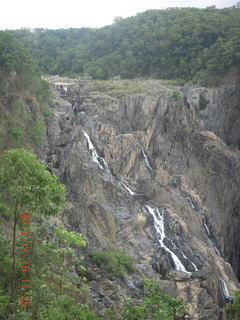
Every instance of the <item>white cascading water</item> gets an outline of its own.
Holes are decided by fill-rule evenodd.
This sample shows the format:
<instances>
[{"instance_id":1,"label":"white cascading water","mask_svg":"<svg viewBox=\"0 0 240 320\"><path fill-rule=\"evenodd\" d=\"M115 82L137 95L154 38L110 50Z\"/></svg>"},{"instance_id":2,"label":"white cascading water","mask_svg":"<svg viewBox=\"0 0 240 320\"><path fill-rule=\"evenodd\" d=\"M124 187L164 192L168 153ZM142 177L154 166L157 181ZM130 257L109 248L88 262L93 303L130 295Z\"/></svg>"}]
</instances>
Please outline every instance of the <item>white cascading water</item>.
<instances>
[{"instance_id":1,"label":"white cascading water","mask_svg":"<svg viewBox=\"0 0 240 320\"><path fill-rule=\"evenodd\" d=\"M144 159L145 163L147 167L150 171L154 171L151 166L149 161L143 149L142 148L142 152Z\"/></svg>"},{"instance_id":2,"label":"white cascading water","mask_svg":"<svg viewBox=\"0 0 240 320\"><path fill-rule=\"evenodd\" d=\"M203 220L203 225L205 229L208 236L211 240L216 253L217 253L217 255L221 256L221 254L217 247L214 244L212 235L207 224L206 219L204 215L205 214L201 214L202 222ZM184 198L189 202L194 210L196 210L196 209L191 198L189 197ZM193 265L195 264L191 262ZM197 272L197 269L196 270Z\"/></svg>"},{"instance_id":3,"label":"white cascading water","mask_svg":"<svg viewBox=\"0 0 240 320\"><path fill-rule=\"evenodd\" d=\"M181 251L182 254L184 258L188 260L192 265L193 266L195 271L199 271L199 270L195 264L190 260L189 260L185 254Z\"/></svg>"},{"instance_id":4,"label":"white cascading water","mask_svg":"<svg viewBox=\"0 0 240 320\"><path fill-rule=\"evenodd\" d=\"M107 164L104 158L100 157L97 152L96 149L93 144L88 134L88 133L83 130L84 136L86 137L88 144L88 149L89 149L92 156L93 161L98 164L101 169L109 171L108 165Z\"/></svg>"},{"instance_id":5,"label":"white cascading water","mask_svg":"<svg viewBox=\"0 0 240 320\"><path fill-rule=\"evenodd\" d=\"M190 260L189 260L182 250L179 248L178 249L181 253L183 257L191 263L194 268L195 271L199 271L199 270L195 264ZM172 244L173 248L176 248L176 246L174 242L170 239L169 239Z\"/></svg>"},{"instance_id":6,"label":"white cascading water","mask_svg":"<svg viewBox=\"0 0 240 320\"><path fill-rule=\"evenodd\" d=\"M127 185L122 182L118 183L123 186L128 192L130 195L136 195L136 193L131 190Z\"/></svg>"},{"instance_id":7,"label":"white cascading water","mask_svg":"<svg viewBox=\"0 0 240 320\"><path fill-rule=\"evenodd\" d=\"M217 255L221 256L221 254L217 247L215 246L212 235L207 224L205 216L202 213L202 218L203 224L208 236L210 239Z\"/></svg>"},{"instance_id":8,"label":"white cascading water","mask_svg":"<svg viewBox=\"0 0 240 320\"><path fill-rule=\"evenodd\" d=\"M231 301L232 299L232 298L229 293L227 286L225 282L222 278L219 278L221 287L221 291L224 299L227 301Z\"/></svg>"},{"instance_id":9,"label":"white cascading water","mask_svg":"<svg viewBox=\"0 0 240 320\"><path fill-rule=\"evenodd\" d=\"M215 251L219 257L220 255L221 257L221 254L219 250L215 245L214 247Z\"/></svg>"},{"instance_id":10,"label":"white cascading water","mask_svg":"<svg viewBox=\"0 0 240 320\"><path fill-rule=\"evenodd\" d=\"M93 161L98 164L98 165L102 170L106 170L109 174L110 172L110 171L107 163L103 157L99 156L96 150L96 149L93 144L88 133L83 130L82 130L86 139L87 139L88 145L88 149L89 149L92 156ZM125 183L121 182L118 183L123 186L127 191L130 195L136 195L136 193L129 188Z\"/></svg>"},{"instance_id":11,"label":"white cascading water","mask_svg":"<svg viewBox=\"0 0 240 320\"><path fill-rule=\"evenodd\" d=\"M67 95L68 90L67 86L64 86L63 89L65 91L65 95Z\"/></svg>"},{"instance_id":12,"label":"white cascading water","mask_svg":"<svg viewBox=\"0 0 240 320\"><path fill-rule=\"evenodd\" d=\"M161 247L165 248L165 249L171 256L175 265L176 270L179 271L186 272L184 273L189 273L184 266L175 253L170 250L164 243L165 236L164 221L164 211L162 211L162 215L157 208L153 208L147 205L146 207L149 212L153 217L154 221L154 226L157 233L159 242L161 246Z\"/></svg>"},{"instance_id":13,"label":"white cascading water","mask_svg":"<svg viewBox=\"0 0 240 320\"><path fill-rule=\"evenodd\" d=\"M202 216L203 224L208 235L210 239L211 238L212 238L210 231L207 225L205 216L203 214Z\"/></svg>"},{"instance_id":14,"label":"white cascading water","mask_svg":"<svg viewBox=\"0 0 240 320\"><path fill-rule=\"evenodd\" d=\"M189 197L187 197L186 200L189 201L189 202L191 205L194 210L195 208L195 207L191 198Z\"/></svg>"}]
</instances>

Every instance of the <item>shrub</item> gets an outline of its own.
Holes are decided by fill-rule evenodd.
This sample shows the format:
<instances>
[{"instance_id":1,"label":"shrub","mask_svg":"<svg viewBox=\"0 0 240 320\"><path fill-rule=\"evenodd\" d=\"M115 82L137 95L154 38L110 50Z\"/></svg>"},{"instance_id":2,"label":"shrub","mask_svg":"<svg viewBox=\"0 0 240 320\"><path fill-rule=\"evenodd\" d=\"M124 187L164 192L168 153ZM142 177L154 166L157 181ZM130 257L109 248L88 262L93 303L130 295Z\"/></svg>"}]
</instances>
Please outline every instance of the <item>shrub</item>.
<instances>
[{"instance_id":1,"label":"shrub","mask_svg":"<svg viewBox=\"0 0 240 320\"><path fill-rule=\"evenodd\" d=\"M25 133L20 127L16 126L15 126L11 128L10 127L10 132L14 140L14 142L17 147L21 147L23 144Z\"/></svg>"},{"instance_id":2,"label":"shrub","mask_svg":"<svg viewBox=\"0 0 240 320\"><path fill-rule=\"evenodd\" d=\"M201 110L205 110L207 107L209 103L209 101L208 101L204 98L201 96L200 95L199 108Z\"/></svg>"},{"instance_id":3,"label":"shrub","mask_svg":"<svg viewBox=\"0 0 240 320\"><path fill-rule=\"evenodd\" d=\"M166 83L167 85L176 86L183 86L186 82L186 80L182 79L174 79L172 80L167 80Z\"/></svg>"},{"instance_id":4,"label":"shrub","mask_svg":"<svg viewBox=\"0 0 240 320\"><path fill-rule=\"evenodd\" d=\"M45 126L43 122L39 120L36 120L33 125L29 128L28 133L32 142L38 145L42 142L43 142L45 133Z\"/></svg>"},{"instance_id":5,"label":"shrub","mask_svg":"<svg viewBox=\"0 0 240 320\"><path fill-rule=\"evenodd\" d=\"M144 286L145 291L146 291L144 299L139 305L135 303L131 300L127 300L125 305L123 314L123 318L127 320L143 320L147 319L158 320L170 320L185 319L185 315L187 311L187 305L185 301L174 298L168 294L164 294L161 288L159 283L151 279L145 279Z\"/></svg>"},{"instance_id":6,"label":"shrub","mask_svg":"<svg viewBox=\"0 0 240 320\"><path fill-rule=\"evenodd\" d=\"M70 320L74 319L79 320L100 320L100 318L96 316L95 312L91 310L90 309L86 304L75 304L74 300L66 295L61 295L63 296L58 296L58 298L52 301L47 305L41 308L41 320ZM61 309L60 310L59 305L61 305Z\"/></svg>"},{"instance_id":7,"label":"shrub","mask_svg":"<svg viewBox=\"0 0 240 320\"><path fill-rule=\"evenodd\" d=\"M128 255L121 251L114 249L108 249L106 250L93 250L90 255L93 261L100 265L103 265L108 273L115 276L120 277L127 273L128 272L133 272L133 265L134 259Z\"/></svg>"},{"instance_id":8,"label":"shrub","mask_svg":"<svg viewBox=\"0 0 240 320\"><path fill-rule=\"evenodd\" d=\"M235 293L234 298L232 303L227 305L226 309L231 315L232 316L231 319L236 320L240 320L240 289L239 289L235 291Z\"/></svg>"},{"instance_id":9,"label":"shrub","mask_svg":"<svg viewBox=\"0 0 240 320\"><path fill-rule=\"evenodd\" d=\"M104 318L106 320L180 320L184 320L188 308L186 302L182 300L174 298L169 295L164 293L157 281L150 279L144 279L144 290L145 294L143 300L140 302L136 302L133 300L128 298L122 306L117 306L113 305L105 311Z\"/></svg>"},{"instance_id":10,"label":"shrub","mask_svg":"<svg viewBox=\"0 0 240 320\"><path fill-rule=\"evenodd\" d=\"M171 98L176 101L181 101L181 96L179 91L174 91L172 94Z\"/></svg>"}]
</instances>

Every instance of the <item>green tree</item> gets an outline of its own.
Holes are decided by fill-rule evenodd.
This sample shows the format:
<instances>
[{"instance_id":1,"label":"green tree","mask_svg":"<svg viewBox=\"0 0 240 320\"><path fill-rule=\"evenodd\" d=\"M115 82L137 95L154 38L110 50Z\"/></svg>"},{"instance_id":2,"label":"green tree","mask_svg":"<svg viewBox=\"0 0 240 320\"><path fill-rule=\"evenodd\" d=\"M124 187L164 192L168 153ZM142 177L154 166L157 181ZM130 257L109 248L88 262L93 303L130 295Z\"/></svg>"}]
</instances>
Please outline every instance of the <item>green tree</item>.
<instances>
[{"instance_id":1,"label":"green tree","mask_svg":"<svg viewBox=\"0 0 240 320\"><path fill-rule=\"evenodd\" d=\"M9 310L8 309L10 301L10 298L8 294L8 287L11 279L10 278L11 274L9 271L11 268L11 257L10 255L11 245L9 240L3 232L1 229L0 234L0 319L6 319Z\"/></svg>"},{"instance_id":2,"label":"green tree","mask_svg":"<svg viewBox=\"0 0 240 320\"><path fill-rule=\"evenodd\" d=\"M32 268L30 272L32 290L31 294L33 302L31 305L31 314L34 319L43 319L48 314L55 313L55 319L64 319L63 315L66 310L66 299L70 299L72 305L77 307L80 299L83 303L87 297L82 289L86 287L83 282L84 279L80 277L76 274L75 265L79 269L86 271L82 264L82 258L76 255L76 251L83 247L87 244L82 235L71 231L67 231L62 223L51 232L44 223L44 221L40 216L40 220L36 221L33 227L32 238L33 245ZM55 238L55 241L50 241L46 239L50 238ZM74 314L68 314L68 317L74 317ZM73 312L73 309L68 309L68 313Z\"/></svg>"},{"instance_id":3,"label":"green tree","mask_svg":"<svg viewBox=\"0 0 240 320\"><path fill-rule=\"evenodd\" d=\"M65 274L68 272L68 267L64 268L65 263L67 259L70 260L74 255L73 249L69 248L72 246L79 247L85 247L87 244L82 235L74 232L69 232L65 229L63 225L61 225L56 229L56 234L58 238L58 248L55 252L56 258L59 263L58 262L59 267L58 271L59 277L59 294L62 295L63 291L63 286ZM72 262L74 261L73 259Z\"/></svg>"},{"instance_id":4,"label":"green tree","mask_svg":"<svg viewBox=\"0 0 240 320\"><path fill-rule=\"evenodd\" d=\"M13 224L12 231L12 279L11 300L15 304L16 284L16 242L17 224L20 218L20 212L29 212L32 220L38 215L55 215L64 209L66 200L65 189L63 185L58 182L56 177L49 172L46 165L38 161L35 155L23 149L15 149L4 151L0 158L0 182L1 200L5 205L9 207L12 213L12 220Z\"/></svg>"},{"instance_id":5,"label":"green tree","mask_svg":"<svg viewBox=\"0 0 240 320\"><path fill-rule=\"evenodd\" d=\"M220 73L229 71L231 67L240 64L239 53L240 10L237 3L235 7L220 9L212 6L205 9L189 8L170 8L166 10L149 10L126 19L117 17L112 25L98 29L83 29L39 30L30 31L17 30L11 32L28 47L33 56L39 60L42 71L61 75L75 73L88 73L94 78L105 79L120 75L122 78L149 77L171 79L180 78L188 80L198 76L200 72L206 71Z\"/></svg>"}]
</instances>

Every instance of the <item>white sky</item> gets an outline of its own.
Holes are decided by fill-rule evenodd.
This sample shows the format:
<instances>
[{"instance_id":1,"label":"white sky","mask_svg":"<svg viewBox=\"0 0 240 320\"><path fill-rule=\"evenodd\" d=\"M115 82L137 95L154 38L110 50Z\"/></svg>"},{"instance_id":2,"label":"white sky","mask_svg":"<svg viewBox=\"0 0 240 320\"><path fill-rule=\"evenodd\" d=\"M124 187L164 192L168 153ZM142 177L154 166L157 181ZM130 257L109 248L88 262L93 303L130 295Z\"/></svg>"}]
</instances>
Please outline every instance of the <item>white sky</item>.
<instances>
[{"instance_id":1,"label":"white sky","mask_svg":"<svg viewBox=\"0 0 240 320\"><path fill-rule=\"evenodd\" d=\"M116 16L128 17L149 9L160 9L170 7L205 7L214 5L219 8L234 6L238 0L150 0L64 0L1 0L0 13L0 30L8 29L32 28L46 28L53 29L71 27L100 27L111 24Z\"/></svg>"}]
</instances>

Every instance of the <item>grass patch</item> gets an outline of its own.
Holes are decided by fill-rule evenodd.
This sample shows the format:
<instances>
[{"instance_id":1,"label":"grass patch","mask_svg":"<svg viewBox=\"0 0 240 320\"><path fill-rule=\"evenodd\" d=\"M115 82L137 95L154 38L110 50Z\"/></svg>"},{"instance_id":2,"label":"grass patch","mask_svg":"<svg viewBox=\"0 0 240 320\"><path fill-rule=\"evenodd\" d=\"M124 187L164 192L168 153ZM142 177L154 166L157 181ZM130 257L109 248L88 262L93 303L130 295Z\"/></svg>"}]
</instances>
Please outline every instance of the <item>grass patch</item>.
<instances>
[{"instance_id":1,"label":"grass patch","mask_svg":"<svg viewBox=\"0 0 240 320\"><path fill-rule=\"evenodd\" d=\"M134 270L133 265L134 261L133 257L130 256L123 252L119 250L113 249L109 249L105 250L93 250L90 254L90 256L94 262L104 267L108 274L118 277L122 277L124 275L129 272L133 272Z\"/></svg>"},{"instance_id":2,"label":"grass patch","mask_svg":"<svg viewBox=\"0 0 240 320\"><path fill-rule=\"evenodd\" d=\"M11 135L13 138L14 145L16 145L18 147L22 146L24 141L25 133L19 126L15 126L11 127L9 131Z\"/></svg>"},{"instance_id":3,"label":"grass patch","mask_svg":"<svg viewBox=\"0 0 240 320\"><path fill-rule=\"evenodd\" d=\"M42 142L43 142L45 135L45 126L42 120L36 120L32 126L32 127L29 128L28 133L30 138L34 144L38 145Z\"/></svg>"},{"instance_id":4,"label":"grass patch","mask_svg":"<svg viewBox=\"0 0 240 320\"><path fill-rule=\"evenodd\" d=\"M186 82L186 80L180 79L175 79L171 80L166 80L165 83L166 85L173 86L184 86L184 85Z\"/></svg>"},{"instance_id":5,"label":"grass patch","mask_svg":"<svg viewBox=\"0 0 240 320\"><path fill-rule=\"evenodd\" d=\"M172 95L171 96L172 99L178 102L182 100L181 96L179 91L173 91Z\"/></svg>"}]
</instances>

